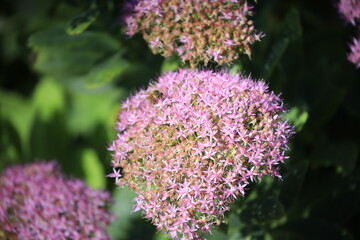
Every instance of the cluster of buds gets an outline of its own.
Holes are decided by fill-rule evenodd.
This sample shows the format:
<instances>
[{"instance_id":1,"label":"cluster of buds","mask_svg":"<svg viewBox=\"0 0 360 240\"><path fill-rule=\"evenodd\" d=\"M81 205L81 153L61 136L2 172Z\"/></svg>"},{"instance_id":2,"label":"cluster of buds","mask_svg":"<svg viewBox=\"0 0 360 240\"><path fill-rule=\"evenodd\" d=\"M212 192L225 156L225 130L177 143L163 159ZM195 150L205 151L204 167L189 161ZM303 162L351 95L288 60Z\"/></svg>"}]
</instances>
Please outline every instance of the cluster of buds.
<instances>
[{"instance_id":1,"label":"cluster of buds","mask_svg":"<svg viewBox=\"0 0 360 240\"><path fill-rule=\"evenodd\" d=\"M57 240L61 239L82 240L98 239L99 240L109 239L106 230L110 220L110 216L107 210L107 206L110 201L110 195L106 192L92 190L79 180L73 179L67 179L61 174L59 166L54 162L41 162L23 166L19 165L6 168L0 179L0 238L9 240L24 239L38 239Z\"/></svg>"},{"instance_id":2,"label":"cluster of buds","mask_svg":"<svg viewBox=\"0 0 360 240\"><path fill-rule=\"evenodd\" d=\"M358 24L356 23L360 21L360 0L341 0L338 4L338 8L340 13L346 21L350 23L355 26ZM353 38L353 41L350 45L350 52L348 55L348 60L356 65L357 68L360 68L360 28L358 28L358 32L359 36L358 38Z\"/></svg>"},{"instance_id":3,"label":"cluster of buds","mask_svg":"<svg viewBox=\"0 0 360 240\"><path fill-rule=\"evenodd\" d=\"M245 0L136 0L128 0L124 19L127 34L131 36L140 31L153 52L162 54L166 57L176 54L181 58L183 62L188 62L193 67L200 63L206 64L211 61L220 64L227 64L238 58L242 54L247 54L250 58L251 52L250 46L256 41L259 41L263 34L255 32L253 21L248 19L252 14L252 6Z\"/></svg>"},{"instance_id":4,"label":"cluster of buds","mask_svg":"<svg viewBox=\"0 0 360 240\"><path fill-rule=\"evenodd\" d=\"M243 196L249 182L261 179L265 175L281 177L278 171L278 164L284 162L289 137L293 134L293 128L280 116L285 111L281 99L268 89L267 85L262 81L256 81L240 75L231 75L225 72L180 70L164 74L146 90L141 90L123 103L118 117L117 128L118 134L116 139L109 148L113 153L112 165L114 171L110 176L115 177L117 186L127 185L136 192L134 211L142 209L144 216L173 239L198 239L213 226L221 223L230 204L239 196Z\"/></svg>"}]
</instances>

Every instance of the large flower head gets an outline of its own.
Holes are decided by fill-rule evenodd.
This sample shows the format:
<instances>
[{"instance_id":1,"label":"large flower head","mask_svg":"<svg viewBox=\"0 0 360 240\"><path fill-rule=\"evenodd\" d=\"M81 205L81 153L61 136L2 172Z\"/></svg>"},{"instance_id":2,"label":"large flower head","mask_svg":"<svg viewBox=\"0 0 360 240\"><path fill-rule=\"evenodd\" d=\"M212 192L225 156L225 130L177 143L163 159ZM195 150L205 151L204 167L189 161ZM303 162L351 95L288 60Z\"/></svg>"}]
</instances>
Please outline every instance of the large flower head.
<instances>
[{"instance_id":1,"label":"large flower head","mask_svg":"<svg viewBox=\"0 0 360 240\"><path fill-rule=\"evenodd\" d=\"M350 46L350 53L348 55L348 60L356 65L357 68L360 68L360 37L358 38L354 38L352 44Z\"/></svg>"},{"instance_id":2,"label":"large flower head","mask_svg":"<svg viewBox=\"0 0 360 240\"><path fill-rule=\"evenodd\" d=\"M141 32L144 38L148 43L154 53L160 53L167 57L176 54L185 62L189 62L193 67L200 62L206 64L211 61L221 64L229 63L236 59L242 54L251 55L250 45L261 38L263 34L255 32L253 21L248 19L252 14L252 6L245 0L128 0L126 4L127 12L124 17L127 33L130 37L137 32Z\"/></svg>"},{"instance_id":3,"label":"large flower head","mask_svg":"<svg viewBox=\"0 0 360 240\"><path fill-rule=\"evenodd\" d=\"M65 239L72 240L109 239L106 233L106 228L110 220L110 216L106 208L110 200L109 194L105 192L92 190L79 180L73 179L67 179L61 174L59 166L54 162L41 162L27 165L21 165L9 167L4 171L0 178L0 238L10 239L41 239L54 240Z\"/></svg>"},{"instance_id":4,"label":"large flower head","mask_svg":"<svg viewBox=\"0 0 360 240\"><path fill-rule=\"evenodd\" d=\"M360 0L340 0L338 4L338 8L340 13L343 17L345 20L354 25L356 24L356 20L360 20Z\"/></svg>"},{"instance_id":5,"label":"large flower head","mask_svg":"<svg viewBox=\"0 0 360 240\"><path fill-rule=\"evenodd\" d=\"M124 102L118 118L117 126L118 136L109 149L113 151L112 165L115 171L110 176L116 177L116 184L120 186L126 185L138 193L134 210L142 209L146 218L150 219L160 230L164 230L174 239L196 239L209 230L211 226L221 223L230 203L239 196L244 195L246 184L267 175L279 176L278 164L284 161L289 136L293 133L293 129L280 115L285 111L282 102L277 95L269 91L267 85L262 81L256 81L240 75L233 75L223 72L181 70L164 74L146 90L142 90Z\"/></svg>"}]
</instances>

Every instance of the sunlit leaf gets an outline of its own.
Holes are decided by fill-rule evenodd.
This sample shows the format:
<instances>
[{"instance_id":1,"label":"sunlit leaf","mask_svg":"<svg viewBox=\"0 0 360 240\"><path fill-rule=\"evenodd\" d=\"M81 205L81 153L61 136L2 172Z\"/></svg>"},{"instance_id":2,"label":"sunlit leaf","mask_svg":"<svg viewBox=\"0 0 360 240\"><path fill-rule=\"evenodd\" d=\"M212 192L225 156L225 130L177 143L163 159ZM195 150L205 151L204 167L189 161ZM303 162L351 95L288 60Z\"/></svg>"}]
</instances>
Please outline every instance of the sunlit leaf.
<instances>
[{"instance_id":1,"label":"sunlit leaf","mask_svg":"<svg viewBox=\"0 0 360 240\"><path fill-rule=\"evenodd\" d=\"M71 93L73 100L73 104L70 111L68 122L68 126L70 133L77 134L90 135L97 125L102 125L109 129L113 130L114 120L113 116L115 109L119 109L120 99L127 93L122 89L116 88L109 86L99 89L85 89L81 88L72 90Z\"/></svg>"},{"instance_id":2,"label":"sunlit leaf","mask_svg":"<svg viewBox=\"0 0 360 240\"><path fill-rule=\"evenodd\" d=\"M162 74L164 72L175 71L179 68L180 62L180 60L176 58L172 57L174 58L170 58L164 59L164 60L161 66L161 70Z\"/></svg>"},{"instance_id":3,"label":"sunlit leaf","mask_svg":"<svg viewBox=\"0 0 360 240\"><path fill-rule=\"evenodd\" d=\"M104 168L96 153L93 149L86 149L84 150L83 150L81 158L82 166L85 176L86 183L94 189L104 189L106 185L105 177L106 173L105 174Z\"/></svg>"},{"instance_id":4,"label":"sunlit leaf","mask_svg":"<svg viewBox=\"0 0 360 240\"><path fill-rule=\"evenodd\" d=\"M230 74L237 74L242 72L243 70L243 66L239 63L237 63L233 65L230 70Z\"/></svg>"},{"instance_id":5,"label":"sunlit leaf","mask_svg":"<svg viewBox=\"0 0 360 240\"><path fill-rule=\"evenodd\" d=\"M38 84L34 92L33 97L33 104L36 110L39 115L41 120L45 121L49 121L53 117L56 112L64 110L65 106L65 94L63 88L56 82L52 79L48 78L43 78Z\"/></svg>"},{"instance_id":6,"label":"sunlit leaf","mask_svg":"<svg viewBox=\"0 0 360 240\"><path fill-rule=\"evenodd\" d=\"M31 131L31 128L33 124L35 115L34 107L32 106L31 102L19 95L15 93L0 91L0 114L2 118L8 120L20 136L21 142L24 149L26 152L28 149L28 143Z\"/></svg>"},{"instance_id":7,"label":"sunlit leaf","mask_svg":"<svg viewBox=\"0 0 360 240\"><path fill-rule=\"evenodd\" d=\"M299 133L302 129L303 127L306 123L309 115L308 112L305 107L301 107L295 106L296 107L292 107L289 112L285 115L285 118L289 120L295 127L297 133Z\"/></svg>"},{"instance_id":8,"label":"sunlit leaf","mask_svg":"<svg viewBox=\"0 0 360 240\"><path fill-rule=\"evenodd\" d=\"M170 239L166 234L161 231L160 231L156 233L154 237L154 240L170 240Z\"/></svg>"}]
</instances>

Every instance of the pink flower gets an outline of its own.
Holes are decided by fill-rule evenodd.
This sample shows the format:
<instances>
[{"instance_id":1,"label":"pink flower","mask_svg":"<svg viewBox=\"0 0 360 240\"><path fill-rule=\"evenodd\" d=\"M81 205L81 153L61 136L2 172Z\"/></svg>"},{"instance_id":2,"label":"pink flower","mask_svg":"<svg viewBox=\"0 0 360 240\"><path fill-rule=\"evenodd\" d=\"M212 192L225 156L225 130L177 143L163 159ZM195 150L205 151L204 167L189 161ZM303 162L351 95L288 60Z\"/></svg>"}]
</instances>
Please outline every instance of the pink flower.
<instances>
[{"instance_id":1,"label":"pink flower","mask_svg":"<svg viewBox=\"0 0 360 240\"><path fill-rule=\"evenodd\" d=\"M98 239L98 240L109 239L106 230L110 220L110 215L106 208L110 201L110 195L106 192L92 190L79 180L73 179L67 179L61 174L59 166L54 162L41 162L22 166L23 165L8 167L3 173L0 178L0 235L5 234L9 240L16 239L46 239L50 240L67 239L79 239L83 240Z\"/></svg>"},{"instance_id":2,"label":"pink flower","mask_svg":"<svg viewBox=\"0 0 360 240\"><path fill-rule=\"evenodd\" d=\"M258 180L265 175L278 176L279 162L283 161L289 137L293 134L293 128L279 116L285 111L281 99L268 89L267 85L261 81L254 81L248 77L220 72L187 70L165 73L146 90L142 90L125 102L118 118L118 136L112 145L113 153L112 164L114 168L121 167L123 172L116 182L118 186L127 185L137 193L135 210L142 209L145 217L152 220L158 229L164 230L172 239L198 239L214 225L220 224L230 204L236 198L245 194L245 188L250 181ZM129 122L122 116L127 116L129 111L137 116L136 121ZM119 174L115 169L114 178ZM138 143L150 143L145 146Z\"/></svg>"},{"instance_id":3,"label":"pink flower","mask_svg":"<svg viewBox=\"0 0 360 240\"><path fill-rule=\"evenodd\" d=\"M338 4L338 8L340 13L343 17L345 20L354 25L356 24L356 20L360 20L360 0L340 0L340 1Z\"/></svg>"},{"instance_id":4,"label":"pink flower","mask_svg":"<svg viewBox=\"0 0 360 240\"><path fill-rule=\"evenodd\" d=\"M131 36L140 31L154 53L160 53L166 57L176 54L181 57L184 62L188 62L193 67L200 63L206 64L211 61L221 64L227 64L238 58L241 53L251 55L250 46L255 42L260 40L264 35L255 31L253 22L249 18L252 14L252 6L243 0L236 0L232 1L224 0L142 0L127 0L125 4L126 8L123 20L126 26L126 33Z\"/></svg>"},{"instance_id":5,"label":"pink flower","mask_svg":"<svg viewBox=\"0 0 360 240\"><path fill-rule=\"evenodd\" d=\"M117 171L114 167L113 169L113 173L108 174L107 177L109 177L116 178L116 182L122 177L121 170L122 169L117 169Z\"/></svg>"},{"instance_id":6,"label":"pink flower","mask_svg":"<svg viewBox=\"0 0 360 240\"><path fill-rule=\"evenodd\" d=\"M356 65L357 68L360 68L360 38L355 38L354 37L353 42L350 46L350 52L348 56L348 60Z\"/></svg>"}]
</instances>

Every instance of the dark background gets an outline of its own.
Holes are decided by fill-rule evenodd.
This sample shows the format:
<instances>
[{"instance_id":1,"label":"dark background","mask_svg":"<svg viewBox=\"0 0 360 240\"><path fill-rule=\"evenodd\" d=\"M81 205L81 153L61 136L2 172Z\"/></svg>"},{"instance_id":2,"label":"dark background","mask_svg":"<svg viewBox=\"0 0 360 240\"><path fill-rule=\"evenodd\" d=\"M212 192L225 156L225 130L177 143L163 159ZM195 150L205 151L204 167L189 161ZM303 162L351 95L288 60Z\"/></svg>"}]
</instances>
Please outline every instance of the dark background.
<instances>
[{"instance_id":1,"label":"dark background","mask_svg":"<svg viewBox=\"0 0 360 240\"><path fill-rule=\"evenodd\" d=\"M126 189L120 190L115 188L112 179L105 179L105 175L111 172L110 164L111 154L106 148L115 137L114 124L121 101L137 89L145 86L164 71L173 70L180 66L176 57L165 60L160 56L152 54L139 34L130 39L124 35L120 23L122 1L108 0L13 0L4 0L0 8L0 170L11 164L56 159L68 175L81 178L94 188L102 188L113 192L114 204L112 211L118 216L110 228L112 239L166 239L163 235L157 233L151 223L141 219L139 213L130 214L133 193ZM228 68L233 72L242 72L256 78L264 79L277 94L281 93L289 112L286 116L295 126L297 134L292 138L288 160L282 169L283 181L266 178L259 183L251 184L244 198L239 198L226 217L227 223L214 231L210 239L360 239L359 225L360 185L359 150L360 128L360 70L347 60L348 44L360 30L342 20L336 8L337 1L285 0L259 0L255 7L254 25L267 36L254 45L251 60L244 56ZM73 33L79 31L77 35L70 35L65 32Z\"/></svg>"}]
</instances>

